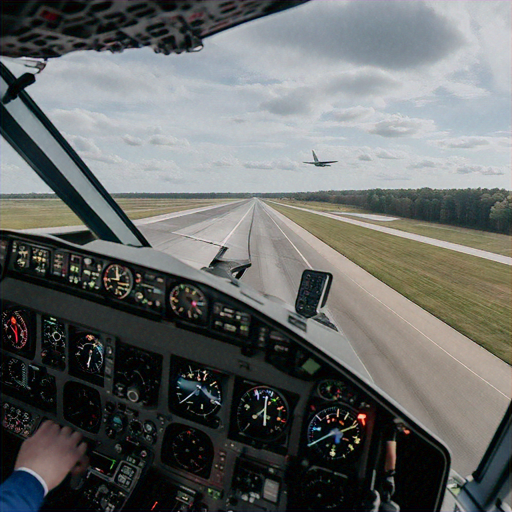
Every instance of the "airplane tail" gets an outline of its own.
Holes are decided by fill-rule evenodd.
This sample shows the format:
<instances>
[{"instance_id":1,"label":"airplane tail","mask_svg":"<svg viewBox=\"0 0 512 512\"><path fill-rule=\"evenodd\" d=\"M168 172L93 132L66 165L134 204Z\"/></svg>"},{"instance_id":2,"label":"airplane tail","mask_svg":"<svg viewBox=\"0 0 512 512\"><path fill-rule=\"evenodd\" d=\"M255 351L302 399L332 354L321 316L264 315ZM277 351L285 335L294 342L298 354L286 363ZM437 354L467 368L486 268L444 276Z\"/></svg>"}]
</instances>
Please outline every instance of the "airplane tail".
<instances>
[{"instance_id":1,"label":"airplane tail","mask_svg":"<svg viewBox=\"0 0 512 512\"><path fill-rule=\"evenodd\" d=\"M313 149L312 151L313 157L315 162L318 162L318 160L317 156L314 151Z\"/></svg>"}]
</instances>

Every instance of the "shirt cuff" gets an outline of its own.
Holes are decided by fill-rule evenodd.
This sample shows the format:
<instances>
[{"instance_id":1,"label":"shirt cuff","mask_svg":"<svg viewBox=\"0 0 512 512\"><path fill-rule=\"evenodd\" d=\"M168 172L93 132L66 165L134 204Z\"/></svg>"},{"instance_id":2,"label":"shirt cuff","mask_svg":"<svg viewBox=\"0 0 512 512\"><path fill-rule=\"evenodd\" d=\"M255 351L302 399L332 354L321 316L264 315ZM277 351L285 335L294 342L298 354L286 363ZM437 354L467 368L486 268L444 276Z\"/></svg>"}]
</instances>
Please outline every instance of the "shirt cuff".
<instances>
[{"instance_id":1,"label":"shirt cuff","mask_svg":"<svg viewBox=\"0 0 512 512\"><path fill-rule=\"evenodd\" d=\"M48 495L49 490L47 484L43 478L36 472L29 468L23 467L21 467L16 469L16 471L24 471L30 474L36 478L40 483L42 486L44 490L44 496Z\"/></svg>"}]
</instances>

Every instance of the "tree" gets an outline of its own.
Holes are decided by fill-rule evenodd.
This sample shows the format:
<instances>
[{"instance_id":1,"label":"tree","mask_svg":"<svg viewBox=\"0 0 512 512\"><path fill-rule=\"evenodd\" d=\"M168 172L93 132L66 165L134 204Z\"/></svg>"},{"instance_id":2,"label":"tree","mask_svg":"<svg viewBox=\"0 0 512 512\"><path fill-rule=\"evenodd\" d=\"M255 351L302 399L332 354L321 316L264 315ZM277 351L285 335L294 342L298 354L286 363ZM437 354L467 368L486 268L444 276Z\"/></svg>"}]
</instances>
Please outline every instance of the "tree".
<instances>
[{"instance_id":1,"label":"tree","mask_svg":"<svg viewBox=\"0 0 512 512\"><path fill-rule=\"evenodd\" d=\"M490 213L490 219L495 223L497 231L504 233L511 234L512 216L512 196L509 195L508 197L501 201L497 201L492 207Z\"/></svg>"}]
</instances>

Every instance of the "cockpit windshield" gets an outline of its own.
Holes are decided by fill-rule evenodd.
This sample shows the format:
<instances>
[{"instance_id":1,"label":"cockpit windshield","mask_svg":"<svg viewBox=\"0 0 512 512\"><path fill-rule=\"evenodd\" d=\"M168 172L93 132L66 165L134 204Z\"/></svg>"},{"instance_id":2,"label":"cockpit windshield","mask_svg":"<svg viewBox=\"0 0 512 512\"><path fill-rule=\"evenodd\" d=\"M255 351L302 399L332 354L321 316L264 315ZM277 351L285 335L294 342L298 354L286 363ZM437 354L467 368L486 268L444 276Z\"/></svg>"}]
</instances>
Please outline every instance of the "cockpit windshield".
<instances>
[{"instance_id":1,"label":"cockpit windshield","mask_svg":"<svg viewBox=\"0 0 512 512\"><path fill-rule=\"evenodd\" d=\"M340 334L354 372L400 405L450 448L452 469L464 477L474 472L511 400L512 209L511 180L511 4L505 1L337 2L285 2L268 18L256 2L214 2L203 13L196 2L179 2L179 16L167 2L149 2L147 9L160 9L158 24L138 1L117 12L116 2L95 2L28 2L24 12L10 6L4 13L13 25L2 41L2 75L1 228L5 236L3 315L2 369L10 407L16 390L23 389L29 404L94 436L108 438L106 454L96 449L97 464L108 467L117 445L128 454L125 436L149 450L149 471L162 471L150 481L174 477L220 508L256 502L255 510L281 510L280 490L300 485L300 475L307 475L304 495L290 491L290 504L300 510L315 510L308 499L318 499L325 510L362 510L356 503L384 458L378 421L400 422L368 394L324 367L314 351L302 353L294 344L305 318L285 324L294 333L278 328L280 307L293 311L304 270L319 269L333 278L328 302L319 305L315 324ZM31 395L26 378L47 364L56 379L58 409ZM121 312L102 326L88 324L109 314L87 305L85 320L66 310L64 294L77 309L82 299ZM14 317L35 331L33 352L17 351L11 333ZM16 104L24 91L50 123L55 141L39 132L37 114L20 112ZM70 395L97 404L98 424L92 428L70 408ZM43 300L23 303L32 281L64 301L53 311ZM129 27L144 16L147 35L159 41L151 47ZM168 354L164 344L168 326L185 333ZM334 464L360 445L365 463ZM340 361L330 333L319 350ZM323 493L330 486L343 488L348 481L358 484L343 496ZM16 89L9 86L27 72L36 82ZM74 257L81 260L75 277L63 273ZM341 413L352 426L328 428ZM148 340L140 338L152 322L161 323ZM236 301L249 300L245 308L227 295L242 282ZM93 352L102 342L97 370L90 367ZM195 343L212 362L193 359ZM361 413L369 420L375 434L365 436ZM60 356L59 332L72 344ZM273 469L291 456L295 461L279 474ZM117 41L101 36L117 23ZM181 38L161 35L174 23ZM231 360L223 360L220 353L227 338ZM175 257L177 267L167 267L162 255ZM109 241L123 244L128 252L108 248ZM399 491L405 510L415 508ZM199 38L201 27L208 25L208 38ZM210 274L224 279L217 290ZM117 480L117 465L105 479ZM205 343L212 332L218 346ZM116 353L110 368L107 350ZM74 384L64 384L67 370ZM55 260L70 258L57 269ZM290 382L279 380L277 367ZM253 454L265 451L265 462Z\"/></svg>"}]
</instances>

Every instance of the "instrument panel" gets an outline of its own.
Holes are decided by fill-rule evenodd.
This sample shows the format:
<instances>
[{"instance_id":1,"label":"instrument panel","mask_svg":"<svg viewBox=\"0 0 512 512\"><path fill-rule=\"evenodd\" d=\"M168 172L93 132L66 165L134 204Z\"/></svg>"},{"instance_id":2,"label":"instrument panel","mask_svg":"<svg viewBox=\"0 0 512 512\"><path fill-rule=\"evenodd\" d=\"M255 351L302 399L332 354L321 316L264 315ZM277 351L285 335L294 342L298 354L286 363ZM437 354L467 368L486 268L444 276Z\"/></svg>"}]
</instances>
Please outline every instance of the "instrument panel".
<instances>
[{"instance_id":1,"label":"instrument panel","mask_svg":"<svg viewBox=\"0 0 512 512\"><path fill-rule=\"evenodd\" d=\"M141 510L158 510L161 503L203 506L202 510L286 510L347 509L362 500L363 491L381 470L386 431L396 420L350 377L334 369L321 355L307 348L294 334L253 308L204 283L101 255L65 243L11 235L2 237L1 265L2 275L2 423L5 430L21 439L34 431L43 417L78 428L89 441L93 463L87 475L87 507L98 510L118 510L127 504ZM170 494L150 502L148 493L153 481L163 481ZM108 490L102 499L98 498L93 482ZM70 506L62 497L55 497L54 508Z\"/></svg>"}]
</instances>

